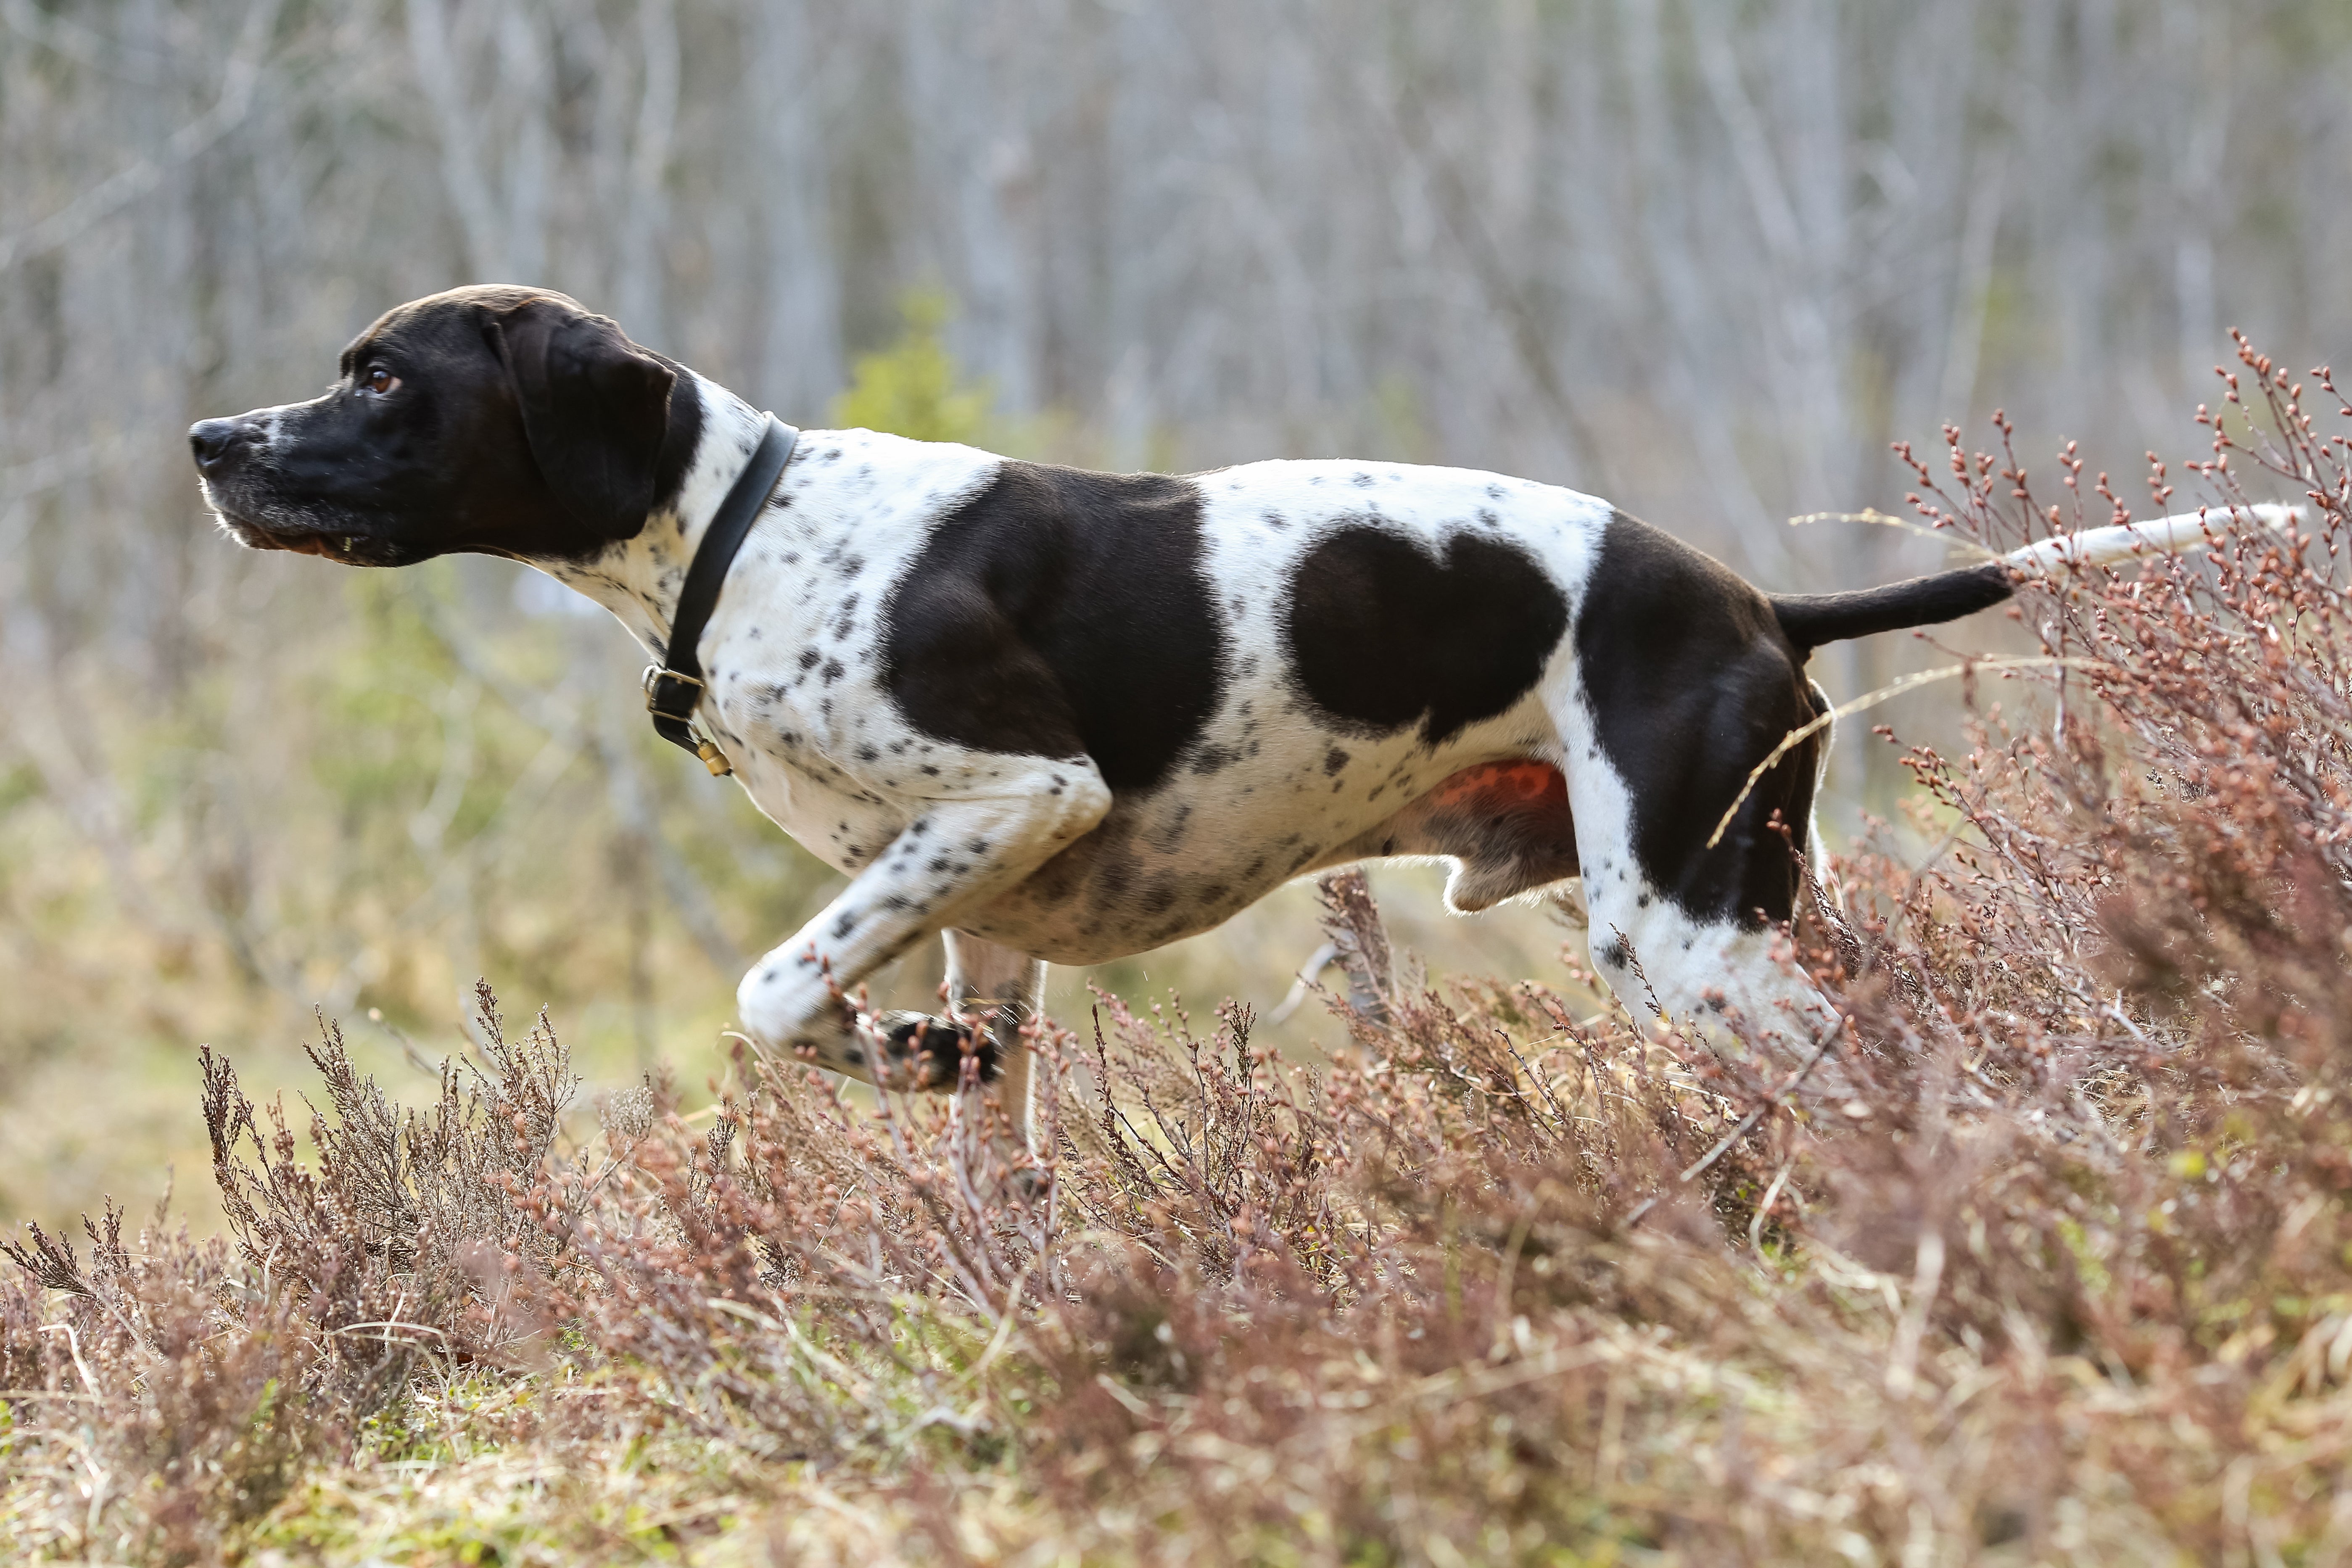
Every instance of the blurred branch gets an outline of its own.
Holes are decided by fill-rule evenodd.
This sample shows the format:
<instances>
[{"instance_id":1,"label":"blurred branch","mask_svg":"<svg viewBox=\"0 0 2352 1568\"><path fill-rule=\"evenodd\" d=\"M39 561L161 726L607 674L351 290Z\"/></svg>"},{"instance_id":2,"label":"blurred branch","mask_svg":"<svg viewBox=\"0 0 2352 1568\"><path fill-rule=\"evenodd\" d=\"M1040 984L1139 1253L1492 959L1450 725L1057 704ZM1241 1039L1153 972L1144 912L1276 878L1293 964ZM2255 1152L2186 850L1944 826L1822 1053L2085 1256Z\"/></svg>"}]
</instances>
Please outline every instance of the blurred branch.
<instances>
[{"instance_id":1,"label":"blurred branch","mask_svg":"<svg viewBox=\"0 0 2352 1568\"><path fill-rule=\"evenodd\" d=\"M135 443L120 432L79 446L50 452L0 471L0 511L47 490L89 475L113 462Z\"/></svg>"},{"instance_id":2,"label":"blurred branch","mask_svg":"<svg viewBox=\"0 0 2352 1568\"><path fill-rule=\"evenodd\" d=\"M507 677L482 655L478 641L449 623L445 607L428 594L413 595L428 629L467 672L569 754L586 752L596 757L604 774L609 800L623 828L645 843L673 910L711 963L724 975L743 970L749 961L724 931L715 900L662 832L636 758L614 722L592 723L579 710L559 703Z\"/></svg>"},{"instance_id":3,"label":"blurred branch","mask_svg":"<svg viewBox=\"0 0 2352 1568\"><path fill-rule=\"evenodd\" d=\"M1958 421L1967 418L1977 379L1986 329L1990 315L1995 248L2000 225L2007 162L2002 149L1995 146L1979 152L1961 228L1958 276L1936 411L1939 416Z\"/></svg>"},{"instance_id":4,"label":"blurred branch","mask_svg":"<svg viewBox=\"0 0 2352 1568\"><path fill-rule=\"evenodd\" d=\"M1298 970L1287 993L1275 1009L1264 1017L1261 1024L1267 1028L1277 1027L1297 1011L1324 970L1339 954L1337 942L1326 939L1310 955Z\"/></svg>"},{"instance_id":5,"label":"blurred branch","mask_svg":"<svg viewBox=\"0 0 2352 1568\"><path fill-rule=\"evenodd\" d=\"M552 733L518 774L483 827L466 842L442 852L432 884L404 908L394 926L402 931L413 930L455 909L478 873L493 864L510 827L528 817L542 804L556 781L580 752L576 737ZM343 962L321 1005L331 1015L346 1006L368 976L375 955L361 947Z\"/></svg>"},{"instance_id":6,"label":"blurred branch","mask_svg":"<svg viewBox=\"0 0 2352 1568\"><path fill-rule=\"evenodd\" d=\"M156 153L133 161L54 213L26 228L0 237L0 272L63 246L101 220L156 189L165 174L202 153L245 121L252 110L263 73L263 59L282 0L256 0L247 14L237 45L226 63L218 97L211 109L173 133Z\"/></svg>"},{"instance_id":7,"label":"blurred branch","mask_svg":"<svg viewBox=\"0 0 2352 1568\"><path fill-rule=\"evenodd\" d=\"M748 959L727 934L719 920L716 901L663 832L640 767L627 739L607 725L596 732L596 753L604 769L610 800L624 828L640 839L649 851L664 891L676 914L715 968L723 975L732 975L748 967Z\"/></svg>"},{"instance_id":8,"label":"blurred branch","mask_svg":"<svg viewBox=\"0 0 2352 1568\"><path fill-rule=\"evenodd\" d=\"M1381 92L1369 69L1353 74L1349 85L1390 132L1390 138L1424 180L1445 216L1445 228L1495 312L1508 324L1509 338L1523 370L1566 438L1577 466L1580 483L1603 483L1605 446L1573 398L1552 352L1550 328L1531 290L1511 267L1487 224L1485 205L1470 187L1459 165L1444 147L1423 95L1409 77L1400 79L1392 94Z\"/></svg>"},{"instance_id":9,"label":"blurred branch","mask_svg":"<svg viewBox=\"0 0 2352 1568\"><path fill-rule=\"evenodd\" d=\"M124 42L110 39L79 23L45 10L29 0L0 0L0 23L32 42L74 62L144 87L161 86L163 79L154 73L125 70L121 58L128 48ZM152 62L167 58L161 51L149 48L141 50Z\"/></svg>"},{"instance_id":10,"label":"blurred branch","mask_svg":"<svg viewBox=\"0 0 2352 1568\"><path fill-rule=\"evenodd\" d=\"M1758 226L1770 252L1785 264L1795 262L1804 251L1803 230L1773 155L1771 140L1761 117L1741 81L1738 64L1731 47L1729 16L1718 16L1695 26L1693 32L1702 79L1727 130L1730 150L1741 175Z\"/></svg>"},{"instance_id":11,"label":"blurred branch","mask_svg":"<svg viewBox=\"0 0 2352 1568\"><path fill-rule=\"evenodd\" d=\"M506 192L496 192L484 161L490 142L468 99L452 42L452 8L442 0L406 0L407 33L417 79L434 113L446 194L466 240L469 272L478 278L520 282L540 269L540 249L533 229L544 204L546 140L535 116L523 134L511 140L515 163ZM500 65L500 84L511 100L537 95L548 73L543 42L533 19L510 7L501 13L496 54ZM509 65L518 67L519 84L506 81Z\"/></svg>"},{"instance_id":12,"label":"blurred branch","mask_svg":"<svg viewBox=\"0 0 2352 1568\"><path fill-rule=\"evenodd\" d=\"M627 169L626 216L621 230L614 288L615 306L644 342L663 341L660 241L667 232L665 188L679 105L681 63L677 16L672 0L641 0L638 15L642 83Z\"/></svg>"},{"instance_id":13,"label":"blurred branch","mask_svg":"<svg viewBox=\"0 0 2352 1568\"><path fill-rule=\"evenodd\" d=\"M110 769L71 711L79 706L65 689L65 675L53 663L41 679L20 668L14 682L17 700L10 704L8 723L0 726L0 733L38 774L45 793L70 826L98 852L107 870L114 904L122 917L170 940L183 940L187 934L186 922L172 917L139 867L137 847L127 825L129 816ZM33 702L26 700L28 687L37 692L47 722L37 721Z\"/></svg>"},{"instance_id":14,"label":"blurred branch","mask_svg":"<svg viewBox=\"0 0 2352 1568\"><path fill-rule=\"evenodd\" d=\"M1698 459L1694 468L1727 521L1751 548L1761 543L1772 567L1786 569L1786 546L1759 527L1772 513L1748 468L1738 440L1739 410L1727 372L1734 357L1710 311L1713 272L1694 231L1699 221L1691 210L1698 197L1686 187L1671 111L1672 76L1658 0L1623 0L1618 76L1630 95L1629 158L1635 195L1622 226L1633 239L1630 269L1647 281L1648 302L1663 328L1645 334L1649 374L1657 377L1660 404L1673 410Z\"/></svg>"},{"instance_id":15,"label":"blurred branch","mask_svg":"<svg viewBox=\"0 0 2352 1568\"><path fill-rule=\"evenodd\" d=\"M1797 122L1786 160L1777 153L1772 131L1746 85L1733 45L1737 23L1734 8L1718 5L1692 29L1700 77L1727 134L1728 151L1759 237L1768 281L1762 321L1780 329L1762 335L1760 363L1775 386L1783 437L1780 457L1800 493L1828 504L1842 495L1841 472L1852 459L1853 409L1838 376L1853 342L1832 303L1847 285L1844 218L1850 203L1840 145L1823 148L1801 133L1809 113L1818 113L1801 81L1780 82L1780 119ZM1801 53L1808 65L1837 80L1834 41L1818 37Z\"/></svg>"}]
</instances>

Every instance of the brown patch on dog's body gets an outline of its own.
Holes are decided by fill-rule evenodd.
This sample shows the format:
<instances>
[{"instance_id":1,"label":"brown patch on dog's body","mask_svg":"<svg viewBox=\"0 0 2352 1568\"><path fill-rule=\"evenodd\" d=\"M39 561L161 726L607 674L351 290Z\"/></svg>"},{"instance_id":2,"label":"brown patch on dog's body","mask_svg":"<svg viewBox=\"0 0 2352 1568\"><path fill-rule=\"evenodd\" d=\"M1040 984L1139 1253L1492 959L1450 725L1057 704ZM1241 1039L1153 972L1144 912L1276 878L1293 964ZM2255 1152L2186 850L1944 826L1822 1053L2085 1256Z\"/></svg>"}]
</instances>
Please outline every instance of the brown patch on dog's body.
<instances>
[{"instance_id":1,"label":"brown patch on dog's body","mask_svg":"<svg viewBox=\"0 0 2352 1568\"><path fill-rule=\"evenodd\" d=\"M1556 816L1563 830L1570 825L1565 777L1551 764L1526 759L1485 763L1457 773L1442 781L1424 800L1450 808L1496 815L1527 812Z\"/></svg>"},{"instance_id":2,"label":"brown patch on dog's body","mask_svg":"<svg viewBox=\"0 0 2352 1568\"><path fill-rule=\"evenodd\" d=\"M1447 889L1447 903L1458 912L1473 912L1580 873L1565 778L1552 763L1520 757L1481 763L1454 773L1398 814L1331 855L1331 864L1372 858L1443 857L1458 862Z\"/></svg>"}]
</instances>

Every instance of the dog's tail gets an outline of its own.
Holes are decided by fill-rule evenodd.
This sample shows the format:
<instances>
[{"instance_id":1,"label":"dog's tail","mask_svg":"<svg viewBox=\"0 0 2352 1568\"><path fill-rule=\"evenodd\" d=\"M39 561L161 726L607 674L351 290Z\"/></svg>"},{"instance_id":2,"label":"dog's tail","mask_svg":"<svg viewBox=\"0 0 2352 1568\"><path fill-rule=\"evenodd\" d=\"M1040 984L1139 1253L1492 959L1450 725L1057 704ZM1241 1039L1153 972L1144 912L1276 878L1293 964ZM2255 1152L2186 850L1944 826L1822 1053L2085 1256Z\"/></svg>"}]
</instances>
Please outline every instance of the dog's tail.
<instances>
[{"instance_id":1,"label":"dog's tail","mask_svg":"<svg viewBox=\"0 0 2352 1568\"><path fill-rule=\"evenodd\" d=\"M2037 542L1985 563L1871 589L1835 594L1772 595L1769 600L1784 635L1801 652L1832 642L1892 630L1944 623L2011 598L2018 580L2043 576L2064 565L2108 565L2150 552L2176 552L2220 539L2231 518L2242 511L2267 528L2279 529L2300 521L2300 509L2273 503L2231 510L2219 509L2091 530Z\"/></svg>"}]
</instances>

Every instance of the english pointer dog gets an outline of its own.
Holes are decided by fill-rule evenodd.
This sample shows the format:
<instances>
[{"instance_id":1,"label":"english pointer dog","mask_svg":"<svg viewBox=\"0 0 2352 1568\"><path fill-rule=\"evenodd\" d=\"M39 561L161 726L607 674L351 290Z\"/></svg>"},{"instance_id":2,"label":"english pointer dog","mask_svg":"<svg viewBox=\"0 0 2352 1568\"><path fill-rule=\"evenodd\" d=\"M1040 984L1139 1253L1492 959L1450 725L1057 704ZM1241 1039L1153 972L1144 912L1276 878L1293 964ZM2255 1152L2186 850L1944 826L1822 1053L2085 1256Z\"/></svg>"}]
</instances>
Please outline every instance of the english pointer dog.
<instances>
[{"instance_id":1,"label":"english pointer dog","mask_svg":"<svg viewBox=\"0 0 2352 1568\"><path fill-rule=\"evenodd\" d=\"M2197 517L2093 530L1987 563L1857 593L1775 595L1600 499L1492 473L1369 461L1265 461L1182 477L1087 472L862 430L793 430L556 292L488 285L440 293L390 310L350 344L324 396L194 425L190 437L207 500L239 543L386 568L464 551L520 559L609 608L664 668L648 675L657 725L735 778L775 824L850 879L825 910L753 965L738 990L740 1026L765 1050L887 1086L948 1089L973 1076L1025 1107L1030 1064L1017 1026L1038 1008L1046 963L1095 964L1208 930L1297 875L1370 858L1444 858L1450 908L1469 912L1580 876L1596 971L1622 994L1681 1015L1733 1005L1759 1026L1804 1033L1824 1021L1819 995L1771 955L1775 930L1796 912L1825 731L1766 770L1715 844L1709 837L1761 760L1828 706L1804 670L1811 649L1838 639L1946 621L2009 598L2016 582L2065 561L2102 563L2206 539ZM865 976L940 932L957 1012L982 1026L915 1015L860 1016L849 1002Z\"/></svg>"}]
</instances>

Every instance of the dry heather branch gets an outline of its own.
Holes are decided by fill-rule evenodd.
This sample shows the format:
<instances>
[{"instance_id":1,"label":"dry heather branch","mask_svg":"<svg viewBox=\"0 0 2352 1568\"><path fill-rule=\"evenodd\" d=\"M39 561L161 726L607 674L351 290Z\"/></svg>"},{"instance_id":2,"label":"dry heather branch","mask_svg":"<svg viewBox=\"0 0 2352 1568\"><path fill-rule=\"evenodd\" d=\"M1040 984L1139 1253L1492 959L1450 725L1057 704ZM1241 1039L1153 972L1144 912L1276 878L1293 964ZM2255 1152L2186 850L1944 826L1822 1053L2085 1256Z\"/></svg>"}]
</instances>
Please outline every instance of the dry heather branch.
<instances>
[{"instance_id":1,"label":"dry heather branch","mask_svg":"<svg viewBox=\"0 0 2352 1568\"><path fill-rule=\"evenodd\" d=\"M1337 959L1349 981L1350 1004L1371 1018L1384 1018L1394 979L1391 944L1362 870L1353 867L1318 876L1315 888L1324 909L1321 923Z\"/></svg>"}]
</instances>

